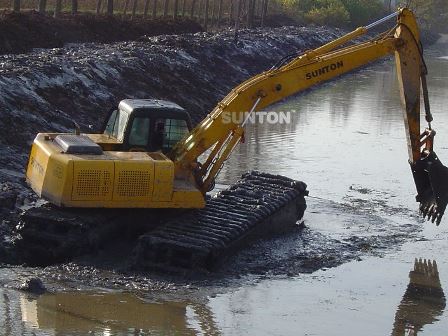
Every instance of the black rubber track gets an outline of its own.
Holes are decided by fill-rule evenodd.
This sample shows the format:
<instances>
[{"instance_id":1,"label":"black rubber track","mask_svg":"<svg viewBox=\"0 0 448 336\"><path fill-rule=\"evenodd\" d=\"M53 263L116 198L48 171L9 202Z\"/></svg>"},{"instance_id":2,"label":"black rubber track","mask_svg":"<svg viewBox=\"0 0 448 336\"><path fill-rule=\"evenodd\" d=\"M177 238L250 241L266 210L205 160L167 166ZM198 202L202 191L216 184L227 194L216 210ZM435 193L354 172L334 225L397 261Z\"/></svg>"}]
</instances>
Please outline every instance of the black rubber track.
<instances>
[{"instance_id":1,"label":"black rubber track","mask_svg":"<svg viewBox=\"0 0 448 336\"><path fill-rule=\"evenodd\" d=\"M178 271L184 269L211 269L239 248L255 238L281 232L291 228L302 218L306 205L304 197L307 193L305 184L282 176L256 172L251 172L243 175L242 179L228 189L220 192L214 197L208 200L206 208L193 211L183 217L168 222L163 226L140 237L134 253L136 267L146 269L158 269Z\"/></svg>"}]
</instances>

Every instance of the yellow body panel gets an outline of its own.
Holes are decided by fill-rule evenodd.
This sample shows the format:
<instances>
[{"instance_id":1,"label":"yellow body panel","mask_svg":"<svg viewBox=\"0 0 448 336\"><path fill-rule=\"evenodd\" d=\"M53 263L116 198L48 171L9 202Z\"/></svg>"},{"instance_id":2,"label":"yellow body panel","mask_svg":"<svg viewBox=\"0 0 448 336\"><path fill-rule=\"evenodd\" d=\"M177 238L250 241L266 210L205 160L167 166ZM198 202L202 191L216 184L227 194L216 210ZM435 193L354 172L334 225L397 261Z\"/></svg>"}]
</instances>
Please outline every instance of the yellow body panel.
<instances>
[{"instance_id":1,"label":"yellow body panel","mask_svg":"<svg viewBox=\"0 0 448 336\"><path fill-rule=\"evenodd\" d=\"M99 155L64 154L58 144L52 140L59 134L38 134L33 144L26 175L28 182L36 193L56 205L70 207L142 208L200 208L206 206L203 195L190 181L174 179L174 163L161 153L129 152L105 151Z\"/></svg>"},{"instance_id":2,"label":"yellow body panel","mask_svg":"<svg viewBox=\"0 0 448 336\"><path fill-rule=\"evenodd\" d=\"M117 139L106 134L101 133L99 134L86 134L91 140L99 145L106 151L116 150L116 146L117 147L122 144L121 143L121 142L117 140Z\"/></svg>"}]
</instances>

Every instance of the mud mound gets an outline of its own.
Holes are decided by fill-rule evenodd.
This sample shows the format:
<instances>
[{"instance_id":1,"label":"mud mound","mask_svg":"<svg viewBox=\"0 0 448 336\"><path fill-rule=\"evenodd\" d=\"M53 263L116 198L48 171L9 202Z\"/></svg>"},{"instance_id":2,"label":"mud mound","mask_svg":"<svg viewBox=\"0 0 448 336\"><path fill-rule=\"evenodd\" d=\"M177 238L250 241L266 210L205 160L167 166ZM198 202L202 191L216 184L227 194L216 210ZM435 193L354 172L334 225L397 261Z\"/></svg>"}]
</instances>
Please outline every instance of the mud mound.
<instances>
[{"instance_id":1,"label":"mud mound","mask_svg":"<svg viewBox=\"0 0 448 336\"><path fill-rule=\"evenodd\" d=\"M0 54L27 52L34 48L51 48L62 47L65 43L86 42L95 42L108 43L112 42L136 40L144 35L151 36L166 34L192 33L202 31L201 27L197 22L186 19L179 19L175 21L167 18L163 19L150 20L139 18L132 21L118 17L98 16L90 14L68 15L56 19L51 16L44 15L34 11L23 13L3 13L0 17Z\"/></svg>"}]
</instances>

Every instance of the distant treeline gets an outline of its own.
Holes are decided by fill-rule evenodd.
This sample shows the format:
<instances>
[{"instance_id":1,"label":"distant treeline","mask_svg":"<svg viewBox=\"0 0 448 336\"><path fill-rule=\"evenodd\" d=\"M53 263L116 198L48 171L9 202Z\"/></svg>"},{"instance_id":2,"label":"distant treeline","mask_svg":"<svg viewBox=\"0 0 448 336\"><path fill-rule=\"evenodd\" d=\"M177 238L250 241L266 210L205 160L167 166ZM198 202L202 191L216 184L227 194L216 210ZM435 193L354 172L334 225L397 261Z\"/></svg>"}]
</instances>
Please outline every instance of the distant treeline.
<instances>
[{"instance_id":1,"label":"distant treeline","mask_svg":"<svg viewBox=\"0 0 448 336\"><path fill-rule=\"evenodd\" d=\"M409 0L409 7L413 9L417 16L421 25L423 26L423 28L434 32L447 33L448 31L448 0Z\"/></svg>"},{"instance_id":2,"label":"distant treeline","mask_svg":"<svg viewBox=\"0 0 448 336\"><path fill-rule=\"evenodd\" d=\"M267 15L277 13L280 6L273 0L12 0L12 4L5 0L0 0L0 7L5 8L11 7L12 11L16 12L34 10L57 17L63 14L91 13L101 15L119 15L133 19L139 17L149 18L170 17L175 19L184 17L200 21L206 27L234 24L236 17L240 18L241 24L248 27L263 26Z\"/></svg>"},{"instance_id":3,"label":"distant treeline","mask_svg":"<svg viewBox=\"0 0 448 336\"><path fill-rule=\"evenodd\" d=\"M199 21L206 28L211 26L234 25L237 17L242 26L252 27L265 25L267 16L276 17L280 22L282 18L289 17L296 22L304 24L311 23L342 27L357 27L371 22L394 10L399 6L406 4L415 11L421 24L426 30L445 31L448 20L448 0L400 0L377 0L11 0L0 0L0 8L10 8L14 11L29 10L33 9L56 17L64 13L77 14L83 12L95 13L99 15L119 15L130 18L141 17L149 18L164 17L187 17Z\"/></svg>"}]
</instances>

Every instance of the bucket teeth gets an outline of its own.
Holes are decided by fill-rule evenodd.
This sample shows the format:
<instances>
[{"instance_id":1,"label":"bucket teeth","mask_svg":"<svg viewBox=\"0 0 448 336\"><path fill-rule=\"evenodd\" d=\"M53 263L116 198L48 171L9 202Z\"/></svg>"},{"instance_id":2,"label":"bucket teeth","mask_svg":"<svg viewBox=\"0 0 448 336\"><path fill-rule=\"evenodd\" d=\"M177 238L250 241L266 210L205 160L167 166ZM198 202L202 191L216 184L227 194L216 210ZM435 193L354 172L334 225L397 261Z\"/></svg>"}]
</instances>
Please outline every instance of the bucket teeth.
<instances>
[{"instance_id":1,"label":"bucket teeth","mask_svg":"<svg viewBox=\"0 0 448 336\"><path fill-rule=\"evenodd\" d=\"M443 216L448 203L448 168L442 164L435 153L431 152L430 154L416 163L411 165L412 170L418 194L416 198L420 203L420 211L424 217L437 225L439 225Z\"/></svg>"},{"instance_id":2,"label":"bucket teeth","mask_svg":"<svg viewBox=\"0 0 448 336\"><path fill-rule=\"evenodd\" d=\"M425 218L433 223L436 223L436 225L439 225L441 221L443 214L438 211L438 208L436 203L435 200L429 202L420 204L420 211L424 218Z\"/></svg>"}]
</instances>

